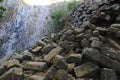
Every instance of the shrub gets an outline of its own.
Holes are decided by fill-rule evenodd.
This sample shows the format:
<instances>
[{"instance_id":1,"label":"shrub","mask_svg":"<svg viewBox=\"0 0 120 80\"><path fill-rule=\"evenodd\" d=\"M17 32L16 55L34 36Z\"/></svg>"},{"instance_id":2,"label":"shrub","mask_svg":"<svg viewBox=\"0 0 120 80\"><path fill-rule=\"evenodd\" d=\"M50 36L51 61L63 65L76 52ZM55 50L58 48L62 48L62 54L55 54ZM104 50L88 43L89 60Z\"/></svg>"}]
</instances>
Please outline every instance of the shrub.
<instances>
[{"instance_id":1,"label":"shrub","mask_svg":"<svg viewBox=\"0 0 120 80\"><path fill-rule=\"evenodd\" d=\"M51 23L50 27L51 25L51 30L50 31L54 32L58 32L63 29L65 25L64 26L65 20L69 19L68 18L68 15L77 7L79 3L75 0L70 1L72 2L63 1L65 2L61 4L63 5L58 5L56 8L51 11L51 19L52 19Z\"/></svg>"},{"instance_id":2,"label":"shrub","mask_svg":"<svg viewBox=\"0 0 120 80\"><path fill-rule=\"evenodd\" d=\"M0 18L4 17L5 16L4 12L6 11L6 7L2 6L0 6ZM4 1L2 0L0 0L0 3Z\"/></svg>"}]
</instances>

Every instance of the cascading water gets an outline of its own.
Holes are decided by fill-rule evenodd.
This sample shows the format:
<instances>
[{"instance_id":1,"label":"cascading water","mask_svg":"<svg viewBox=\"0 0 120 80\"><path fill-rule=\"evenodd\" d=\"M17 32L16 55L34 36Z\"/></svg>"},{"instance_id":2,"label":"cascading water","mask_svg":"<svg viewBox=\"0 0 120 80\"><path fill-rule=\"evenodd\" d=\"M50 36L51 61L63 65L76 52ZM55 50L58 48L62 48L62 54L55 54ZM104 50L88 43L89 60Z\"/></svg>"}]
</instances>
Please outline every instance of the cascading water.
<instances>
[{"instance_id":1,"label":"cascading water","mask_svg":"<svg viewBox=\"0 0 120 80\"><path fill-rule=\"evenodd\" d=\"M7 0L2 3L2 4L6 5L8 7L8 11L6 11L6 17L1 20L0 29L0 39L1 43L0 48L0 56L2 56L4 54L9 54L26 49L33 45L36 41L43 37L48 31L48 27L46 27L46 22L47 24L46 18L49 14L50 13L49 8L48 6L38 5L28 5L23 2L25 0Z\"/></svg>"}]
</instances>

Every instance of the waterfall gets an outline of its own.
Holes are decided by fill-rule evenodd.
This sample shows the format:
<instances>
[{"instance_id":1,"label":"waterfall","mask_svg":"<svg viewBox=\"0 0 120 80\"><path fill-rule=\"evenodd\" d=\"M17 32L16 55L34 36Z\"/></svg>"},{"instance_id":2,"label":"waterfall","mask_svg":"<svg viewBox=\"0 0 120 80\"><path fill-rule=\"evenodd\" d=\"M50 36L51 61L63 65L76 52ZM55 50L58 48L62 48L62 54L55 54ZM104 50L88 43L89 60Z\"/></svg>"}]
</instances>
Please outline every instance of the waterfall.
<instances>
[{"instance_id":1,"label":"waterfall","mask_svg":"<svg viewBox=\"0 0 120 80\"><path fill-rule=\"evenodd\" d=\"M47 25L46 25L48 21L47 22L46 18L50 13L49 6L43 5L29 5L23 2L25 0L5 0L2 4L6 6L7 6L8 10L7 9L5 18L1 19L0 28L0 39L2 42L0 46L0 55L5 54L11 54L17 51L20 51L28 48L33 45L36 41L40 39L45 35L47 34L48 30L48 29Z\"/></svg>"}]
</instances>

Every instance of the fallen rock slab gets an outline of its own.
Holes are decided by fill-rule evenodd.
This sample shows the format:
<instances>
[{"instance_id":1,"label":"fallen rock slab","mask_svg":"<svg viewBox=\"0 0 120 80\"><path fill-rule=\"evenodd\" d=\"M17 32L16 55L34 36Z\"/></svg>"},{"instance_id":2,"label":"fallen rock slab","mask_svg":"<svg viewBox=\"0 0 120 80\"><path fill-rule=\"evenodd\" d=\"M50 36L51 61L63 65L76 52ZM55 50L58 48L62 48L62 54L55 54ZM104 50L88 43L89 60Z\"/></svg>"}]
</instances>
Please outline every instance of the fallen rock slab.
<instances>
[{"instance_id":1,"label":"fallen rock slab","mask_svg":"<svg viewBox=\"0 0 120 80\"><path fill-rule=\"evenodd\" d=\"M80 64L82 59L82 55L80 54L73 54L69 55L66 59L66 61L69 63L75 63Z\"/></svg>"},{"instance_id":2,"label":"fallen rock slab","mask_svg":"<svg viewBox=\"0 0 120 80\"><path fill-rule=\"evenodd\" d=\"M88 75L92 74L98 71L99 68L100 67L92 63L88 62L86 63L85 63L81 65L74 68L74 72L77 78L81 77L79 78L84 77L88 77Z\"/></svg>"},{"instance_id":3,"label":"fallen rock slab","mask_svg":"<svg viewBox=\"0 0 120 80\"><path fill-rule=\"evenodd\" d=\"M20 66L20 64L18 60L16 59L11 60L7 61L6 65L8 69L9 68L16 66Z\"/></svg>"},{"instance_id":4,"label":"fallen rock slab","mask_svg":"<svg viewBox=\"0 0 120 80\"><path fill-rule=\"evenodd\" d=\"M45 80L43 76L39 75L34 75L30 76L27 80Z\"/></svg>"},{"instance_id":5,"label":"fallen rock slab","mask_svg":"<svg viewBox=\"0 0 120 80\"><path fill-rule=\"evenodd\" d=\"M105 55L99 54L101 53L97 50L92 48L85 48L83 51L83 53L84 57L85 57L91 61L99 65L100 65L113 69L118 72L120 72L120 63L116 61L104 56Z\"/></svg>"},{"instance_id":6,"label":"fallen rock slab","mask_svg":"<svg viewBox=\"0 0 120 80\"><path fill-rule=\"evenodd\" d=\"M0 80L14 80L18 79L19 80L23 80L24 78L23 73L23 69L21 68L17 68L15 67L8 70L8 71L1 76L0 75Z\"/></svg>"},{"instance_id":7,"label":"fallen rock slab","mask_svg":"<svg viewBox=\"0 0 120 80\"><path fill-rule=\"evenodd\" d=\"M68 73L63 70L58 70L55 75L55 79L58 80L67 80L68 78Z\"/></svg>"},{"instance_id":8,"label":"fallen rock slab","mask_svg":"<svg viewBox=\"0 0 120 80\"><path fill-rule=\"evenodd\" d=\"M26 69L32 70L43 71L47 68L47 63L45 62L35 62L29 61L31 62L23 62L22 65L23 68Z\"/></svg>"},{"instance_id":9,"label":"fallen rock slab","mask_svg":"<svg viewBox=\"0 0 120 80\"><path fill-rule=\"evenodd\" d=\"M44 58L44 60L50 62L51 59L55 56L59 54L60 54L60 53L62 50L63 49L59 46L57 46L57 47L51 50Z\"/></svg>"},{"instance_id":10,"label":"fallen rock slab","mask_svg":"<svg viewBox=\"0 0 120 80\"><path fill-rule=\"evenodd\" d=\"M55 66L51 66L49 70L47 71L45 75L45 79L50 80L56 77L55 76L55 75L57 71L57 68Z\"/></svg>"},{"instance_id":11,"label":"fallen rock slab","mask_svg":"<svg viewBox=\"0 0 120 80\"><path fill-rule=\"evenodd\" d=\"M53 65L57 67L59 69L67 70L65 69L67 69L67 65L66 61L64 57L59 55L56 55L52 60Z\"/></svg>"},{"instance_id":12,"label":"fallen rock slab","mask_svg":"<svg viewBox=\"0 0 120 80\"><path fill-rule=\"evenodd\" d=\"M113 69L112 69L105 68L101 69L101 80L117 80L116 73Z\"/></svg>"}]
</instances>

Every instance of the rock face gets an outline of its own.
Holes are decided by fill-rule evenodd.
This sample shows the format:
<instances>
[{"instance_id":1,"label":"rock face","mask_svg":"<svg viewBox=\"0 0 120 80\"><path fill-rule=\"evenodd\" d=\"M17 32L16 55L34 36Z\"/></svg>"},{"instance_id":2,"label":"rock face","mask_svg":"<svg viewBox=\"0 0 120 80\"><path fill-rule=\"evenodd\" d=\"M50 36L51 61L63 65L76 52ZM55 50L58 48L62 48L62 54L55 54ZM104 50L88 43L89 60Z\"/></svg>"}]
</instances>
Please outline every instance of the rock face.
<instances>
[{"instance_id":1,"label":"rock face","mask_svg":"<svg viewBox=\"0 0 120 80\"><path fill-rule=\"evenodd\" d=\"M53 33L40 40L36 43L36 45L25 51L21 53L16 54L8 55L1 59L0 60L0 80L17 80L15 79L24 80L120 80L120 39L118 33L119 35L120 27L120 23L116 23L106 27L96 26L89 21L87 21L83 27L76 27L72 24L57 33ZM106 0L101 2L101 0L96 0L97 4L102 6L103 2L108 4L110 2ZM114 4L118 2L115 0L109 0ZM113 6L116 11L118 5L115 5ZM108 9L109 7L105 8ZM54 37L57 36L56 38Z\"/></svg>"},{"instance_id":2,"label":"rock face","mask_svg":"<svg viewBox=\"0 0 120 80\"><path fill-rule=\"evenodd\" d=\"M48 28L46 26L47 22L46 17L47 16L50 14L49 7L47 6L39 5L41 6L36 5L32 5L28 4L25 3L26 0L7 0L2 3L2 4L6 6L9 9L6 11L6 15L5 18L0 20L1 23L0 28L0 41L2 41L2 43L0 45L0 54L1 52L0 56L4 55L5 54L11 54L17 51L19 51L27 49L34 44L37 40L42 38L48 32Z\"/></svg>"}]
</instances>

